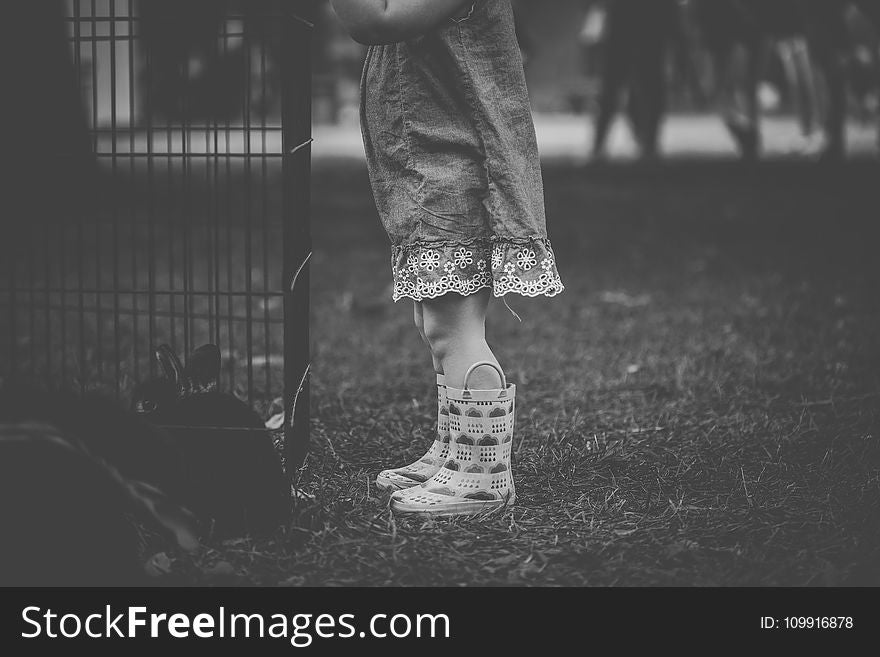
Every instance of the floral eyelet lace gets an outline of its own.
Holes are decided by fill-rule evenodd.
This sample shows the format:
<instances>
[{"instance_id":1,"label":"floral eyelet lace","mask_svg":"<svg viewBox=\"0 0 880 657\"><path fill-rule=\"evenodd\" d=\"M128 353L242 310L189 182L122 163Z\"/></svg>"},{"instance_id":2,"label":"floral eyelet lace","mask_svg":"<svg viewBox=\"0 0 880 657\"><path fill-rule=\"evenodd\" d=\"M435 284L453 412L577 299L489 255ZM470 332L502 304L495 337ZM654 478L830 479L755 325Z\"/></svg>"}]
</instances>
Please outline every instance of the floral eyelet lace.
<instances>
[{"instance_id":1,"label":"floral eyelet lace","mask_svg":"<svg viewBox=\"0 0 880 657\"><path fill-rule=\"evenodd\" d=\"M563 291L564 287L556 268L555 259L549 240L542 238L522 240L493 239L472 240L466 243L428 242L395 247L392 256L392 271L394 279L393 299L410 298L417 301L427 298L435 298L449 292L467 295L489 287L497 298L513 292L527 297L554 296Z\"/></svg>"}]
</instances>

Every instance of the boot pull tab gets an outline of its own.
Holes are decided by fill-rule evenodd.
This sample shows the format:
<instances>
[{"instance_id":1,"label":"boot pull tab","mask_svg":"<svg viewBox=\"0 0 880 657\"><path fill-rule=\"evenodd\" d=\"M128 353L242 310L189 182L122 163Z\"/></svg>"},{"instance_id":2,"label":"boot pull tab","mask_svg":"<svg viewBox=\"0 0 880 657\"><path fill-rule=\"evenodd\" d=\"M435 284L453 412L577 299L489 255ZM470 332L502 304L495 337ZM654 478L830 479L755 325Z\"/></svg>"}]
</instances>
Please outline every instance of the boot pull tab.
<instances>
[{"instance_id":1,"label":"boot pull tab","mask_svg":"<svg viewBox=\"0 0 880 657\"><path fill-rule=\"evenodd\" d=\"M502 388L498 397L503 398L507 396L507 388L508 386L505 374L497 364L489 361L479 361L470 366L466 372L464 377L463 390L463 398L468 399L472 397L468 387L469 378L475 369L481 366L490 366L499 374L502 384Z\"/></svg>"}]
</instances>

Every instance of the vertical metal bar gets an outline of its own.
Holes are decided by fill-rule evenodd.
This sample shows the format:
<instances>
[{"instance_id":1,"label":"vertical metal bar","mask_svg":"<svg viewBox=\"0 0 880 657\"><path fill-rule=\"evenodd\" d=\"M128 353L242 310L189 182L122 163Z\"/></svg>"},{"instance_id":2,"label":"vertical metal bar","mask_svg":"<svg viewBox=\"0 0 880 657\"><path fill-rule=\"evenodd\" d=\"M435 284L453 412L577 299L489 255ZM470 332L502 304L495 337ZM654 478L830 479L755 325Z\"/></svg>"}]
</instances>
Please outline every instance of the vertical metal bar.
<instances>
[{"instance_id":1,"label":"vertical metal bar","mask_svg":"<svg viewBox=\"0 0 880 657\"><path fill-rule=\"evenodd\" d=\"M28 284L30 301L29 306L30 329L29 333L30 375L36 375L36 357L35 342L36 329L35 308L36 304L35 289L36 274L35 273L35 259L32 257L28 257L29 262L28 267L29 277ZM31 224L28 228L28 253L31 254L35 253L35 244L34 244L36 229Z\"/></svg>"},{"instance_id":2,"label":"vertical metal bar","mask_svg":"<svg viewBox=\"0 0 880 657\"><path fill-rule=\"evenodd\" d=\"M55 217L42 217L45 224L46 236L44 244L44 254L45 260L43 274L44 278L43 289L46 296L44 309L46 314L44 330L46 338L44 349L46 358L44 377L50 388L53 380L52 373L52 296L49 291L52 287L52 221ZM66 158L68 153L61 153L60 158ZM55 157L59 157L56 153Z\"/></svg>"},{"instance_id":3,"label":"vertical metal bar","mask_svg":"<svg viewBox=\"0 0 880 657\"><path fill-rule=\"evenodd\" d=\"M288 470L291 475L304 459L308 448L309 400L308 370L310 361L309 348L309 304L310 196L311 82L311 30L302 22L290 15L283 20L282 68L283 215L284 323L284 391L286 418L284 433ZM314 3L300 3L300 17L310 22L314 20Z\"/></svg>"},{"instance_id":4,"label":"vertical metal bar","mask_svg":"<svg viewBox=\"0 0 880 657\"><path fill-rule=\"evenodd\" d=\"M243 106L243 117L245 149L244 158L245 168L244 183L245 197L244 201L245 221L245 233L244 237L245 253L245 297L247 372L247 399L250 404L254 402L253 348L253 311L252 228L252 182L252 153L251 140L252 124L250 95L251 75L251 51L245 42L244 46L245 72Z\"/></svg>"},{"instance_id":5,"label":"vertical metal bar","mask_svg":"<svg viewBox=\"0 0 880 657\"><path fill-rule=\"evenodd\" d=\"M102 319L101 270L102 266L101 251L101 221L95 220L94 232L95 236L95 291L96 357L95 367L97 380L103 383L103 342ZM96 0L91 0L92 51L92 86L93 90L92 127L94 138L94 152L98 153L100 148L98 137L98 125L99 93L97 37L98 31L97 8Z\"/></svg>"},{"instance_id":6,"label":"vertical metal bar","mask_svg":"<svg viewBox=\"0 0 880 657\"><path fill-rule=\"evenodd\" d=\"M181 357L187 358L192 349L191 315L192 311L192 282L191 277L192 260L191 256L192 242L192 200L191 171L190 126L190 114L192 110L190 102L191 90L187 88L184 93L183 112L181 119L181 129L182 205L183 235L181 268L184 294L182 299L183 309L182 317L183 325L183 347Z\"/></svg>"},{"instance_id":7,"label":"vertical metal bar","mask_svg":"<svg viewBox=\"0 0 880 657\"><path fill-rule=\"evenodd\" d=\"M205 193L205 203L209 205L209 210L205 217L204 235L207 242L205 252L207 257L206 268L206 293L208 321L207 331L208 341L219 346L219 342L216 338L219 333L214 331L220 324L217 316L219 299L216 293L217 274L219 267L219 261L217 255L217 224L216 171L218 152L218 119L215 113L206 129L205 189L214 191L210 195ZM219 40L223 37L218 34L212 42L212 50L210 54L212 61L219 61Z\"/></svg>"},{"instance_id":8,"label":"vertical metal bar","mask_svg":"<svg viewBox=\"0 0 880 657\"><path fill-rule=\"evenodd\" d=\"M134 5L133 0L127 0L128 32L127 36L128 52L128 95L129 117L128 125L129 135L129 177L133 184L136 178L136 149L135 128L137 124L136 104L135 46L135 28ZM140 321L139 302L139 276L138 241L137 237L139 223L135 204L129 200L131 205L129 215L131 223L130 229L131 239L131 286L135 293L131 296L133 316L132 329L132 375L135 381L140 381L140 352L139 327Z\"/></svg>"},{"instance_id":9,"label":"vertical metal bar","mask_svg":"<svg viewBox=\"0 0 880 657\"><path fill-rule=\"evenodd\" d=\"M77 268L77 282L78 292L77 299L78 337L79 379L80 391L84 392L86 375L85 366L86 358L85 335L85 308L84 287L85 283L84 262L84 240L83 225L86 212L76 218ZM76 48L75 53L75 59L78 73L82 72L81 11L82 0L74 0L73 4L74 10L74 32Z\"/></svg>"},{"instance_id":10,"label":"vertical metal bar","mask_svg":"<svg viewBox=\"0 0 880 657\"><path fill-rule=\"evenodd\" d=\"M68 282L67 277L68 221L64 220L59 227L60 234L59 239L59 289L60 306L58 331L60 336L60 342L61 348L59 356L60 360L60 380L63 386L68 386L67 349L68 344L67 331L67 296Z\"/></svg>"},{"instance_id":11,"label":"vertical metal bar","mask_svg":"<svg viewBox=\"0 0 880 657\"><path fill-rule=\"evenodd\" d=\"M216 145L216 117L210 123L206 121L205 134L204 192L203 203L205 207L204 223L201 233L205 242L204 247L205 259L203 291L207 308L207 323L206 332L207 342L213 342L215 321L216 321L214 305L214 275L217 265L214 255L214 214L213 197L210 193L213 166L215 159L211 154Z\"/></svg>"},{"instance_id":12,"label":"vertical metal bar","mask_svg":"<svg viewBox=\"0 0 880 657\"><path fill-rule=\"evenodd\" d=\"M17 284L17 260L16 255L13 250L14 239L6 240L8 254L6 259L9 269L9 355L8 364L9 370L8 375L10 379L15 378L18 370L18 351L17 347L18 335L17 298L16 290Z\"/></svg>"},{"instance_id":13,"label":"vertical metal bar","mask_svg":"<svg viewBox=\"0 0 880 657\"><path fill-rule=\"evenodd\" d=\"M148 369L150 377L154 377L156 373L156 363L151 351L157 346L155 341L157 312L156 303L156 269L155 265L156 245L156 209L155 205L156 189L153 146L154 133L153 118L153 94L154 86L152 53L149 49L145 49L146 56L144 61L145 85L146 140L147 192L148 201L147 214L148 231L147 244L148 327Z\"/></svg>"},{"instance_id":14,"label":"vertical metal bar","mask_svg":"<svg viewBox=\"0 0 880 657\"><path fill-rule=\"evenodd\" d=\"M68 251L68 243L67 236L69 219L65 218L58 228L60 235L56 236L58 242L59 264L59 285L60 305L58 334L60 334L60 380L63 386L68 386L67 349L68 344L67 333L67 301L68 279L67 275ZM71 218L78 221L78 203Z\"/></svg>"},{"instance_id":15,"label":"vertical metal bar","mask_svg":"<svg viewBox=\"0 0 880 657\"><path fill-rule=\"evenodd\" d=\"M232 293L235 285L233 276L234 266L234 260L232 219L233 195L231 149L231 120L228 115L225 120L226 154L224 161L225 165L226 211L226 237L227 297L227 333L228 349L230 356L228 360L229 389L234 389L236 372L235 365L237 358L235 335L234 309L235 297ZM228 37L224 36L222 41L224 59L228 57L229 51Z\"/></svg>"},{"instance_id":16,"label":"vertical metal bar","mask_svg":"<svg viewBox=\"0 0 880 657\"><path fill-rule=\"evenodd\" d=\"M61 349L60 356L60 380L65 387L69 384L68 375L68 365L67 350L68 345L67 326L67 300L68 280L67 276L68 256L68 222L64 221L59 228L60 233L59 252L60 298L59 329Z\"/></svg>"},{"instance_id":17,"label":"vertical metal bar","mask_svg":"<svg viewBox=\"0 0 880 657\"><path fill-rule=\"evenodd\" d=\"M67 325L67 297L68 283L67 274L68 252L68 221L64 220L59 227L60 236L56 237L59 241L58 251L59 255L59 287L60 291L59 296L60 301L59 324L58 331L60 338L60 368L59 377L63 387L69 385L68 374L68 365L67 350L68 346ZM76 218L76 214L72 218Z\"/></svg>"},{"instance_id":18,"label":"vertical metal bar","mask_svg":"<svg viewBox=\"0 0 880 657\"><path fill-rule=\"evenodd\" d=\"M169 284L167 289L172 292L176 290L175 269L175 218L173 212L169 209L167 213L168 267L168 278ZM173 149L172 122L166 118L164 127L166 132L166 168L168 192L168 199L174 199ZM169 328L170 332L169 341L175 352L179 352L176 327L176 295L170 293L168 297L169 309Z\"/></svg>"},{"instance_id":19,"label":"vertical metal bar","mask_svg":"<svg viewBox=\"0 0 880 657\"><path fill-rule=\"evenodd\" d=\"M263 334L265 362L264 366L265 376L265 390L264 397L269 398L271 393L271 376L270 303L271 297L267 296L270 289L270 256L268 247L270 239L269 210L267 126L267 95L266 91L267 83L267 51L271 17L262 14L259 18L261 107L261 158L262 240L263 308Z\"/></svg>"},{"instance_id":20,"label":"vertical metal bar","mask_svg":"<svg viewBox=\"0 0 880 657\"><path fill-rule=\"evenodd\" d=\"M219 138L220 128L219 117L215 115L213 122L213 156L210 170L211 178L208 183L213 191L212 206L212 254L213 258L211 279L214 292L211 303L210 312L212 316L213 326L211 333L213 343L220 347L221 323L220 266L220 186L219 182L220 154ZM221 41L227 37L220 35L214 42L214 61L220 61Z\"/></svg>"},{"instance_id":21,"label":"vertical metal bar","mask_svg":"<svg viewBox=\"0 0 880 657\"><path fill-rule=\"evenodd\" d=\"M115 398L119 400L121 383L121 357L120 344L121 338L120 315L120 282L119 251L121 247L119 229L120 214L118 205L117 194L113 190L109 195L113 242L112 265L113 287L112 297L113 301L113 322L114 392ZM109 37L110 81L111 141L111 179L114 185L118 185L118 169L117 146L118 131L117 102L117 70L116 51L117 47L116 30L116 0L109 0Z\"/></svg>"},{"instance_id":22,"label":"vertical metal bar","mask_svg":"<svg viewBox=\"0 0 880 657\"><path fill-rule=\"evenodd\" d=\"M60 350L60 380L62 385L67 386L67 324L66 320L67 314L66 308L68 279L67 274L67 253L68 249L67 230L69 219L65 218L61 222L58 229L61 235L57 237L59 246L59 281L60 299L59 328L61 349ZM72 51L77 51L79 46L76 41L71 43L69 39L69 27L66 26L65 33L66 42ZM74 72L77 83L77 90L79 90L79 76L80 70L77 65ZM65 3L64 12L65 19L69 17L67 3ZM76 97L79 102L79 92ZM74 62L78 61L75 55Z\"/></svg>"},{"instance_id":23,"label":"vertical metal bar","mask_svg":"<svg viewBox=\"0 0 880 657\"><path fill-rule=\"evenodd\" d=\"M51 276L51 266L52 256L51 252L52 234L51 225L55 217L47 217L42 218L45 224L45 257L46 259L44 271L45 280L43 285L45 292L45 337L46 341L45 346L45 377L50 386L53 381L52 372L52 364L53 360L52 353L52 330L51 315L52 313L50 289L52 289ZM67 153L64 153L59 156L63 158L67 157Z\"/></svg>"}]
</instances>

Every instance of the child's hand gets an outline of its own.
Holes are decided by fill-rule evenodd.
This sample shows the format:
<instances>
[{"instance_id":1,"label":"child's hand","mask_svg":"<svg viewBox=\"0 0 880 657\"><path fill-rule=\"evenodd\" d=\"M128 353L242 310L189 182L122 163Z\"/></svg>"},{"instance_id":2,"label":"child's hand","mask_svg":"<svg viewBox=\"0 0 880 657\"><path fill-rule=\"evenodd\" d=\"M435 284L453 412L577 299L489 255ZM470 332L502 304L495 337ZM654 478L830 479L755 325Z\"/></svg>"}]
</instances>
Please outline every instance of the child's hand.
<instances>
[{"instance_id":1,"label":"child's hand","mask_svg":"<svg viewBox=\"0 0 880 657\"><path fill-rule=\"evenodd\" d=\"M374 45L400 42L432 30L450 18L467 13L465 9L472 4L472 0L331 0L331 4L346 29L354 40L366 45Z\"/></svg>"}]
</instances>

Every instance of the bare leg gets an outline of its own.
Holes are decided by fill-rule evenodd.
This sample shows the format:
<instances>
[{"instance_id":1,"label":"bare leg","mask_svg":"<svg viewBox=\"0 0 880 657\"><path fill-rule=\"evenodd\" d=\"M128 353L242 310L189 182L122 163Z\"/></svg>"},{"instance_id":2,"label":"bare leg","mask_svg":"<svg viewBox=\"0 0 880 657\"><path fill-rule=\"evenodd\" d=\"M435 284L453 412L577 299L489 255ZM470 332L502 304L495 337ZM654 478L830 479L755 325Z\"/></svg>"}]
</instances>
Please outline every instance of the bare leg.
<instances>
[{"instance_id":1,"label":"bare leg","mask_svg":"<svg viewBox=\"0 0 880 657\"><path fill-rule=\"evenodd\" d=\"M413 472L413 465L406 470L379 473L377 486L383 476L389 480L386 488L397 487L389 499L390 508L394 513L433 514L440 516L471 515L513 504L516 497L511 460L514 426L515 390L499 392L500 378L493 366L476 367L468 381L469 389L485 391L480 398L462 393L465 374L476 362L485 361L497 366L497 362L485 339L485 320L491 290L483 289L466 297L450 291L439 298L421 301L424 332L445 373L448 408L448 432L434 444L446 452L432 451L419 462L419 472ZM431 470L435 472L420 485L395 484L401 478L420 479Z\"/></svg>"},{"instance_id":2,"label":"bare leg","mask_svg":"<svg viewBox=\"0 0 880 657\"><path fill-rule=\"evenodd\" d=\"M421 338L431 354L434 369L436 374L444 374L442 365L431 349L431 346L426 336L424 327L423 308L421 302L414 301L414 321Z\"/></svg>"},{"instance_id":3,"label":"bare leg","mask_svg":"<svg viewBox=\"0 0 880 657\"><path fill-rule=\"evenodd\" d=\"M437 428L434 441L425 454L417 460L409 464L380 471L376 479L376 487L382 490L401 490L417 486L429 480L443 465L449 457L449 416L441 411L446 404L446 387L438 380L437 392L438 403ZM414 302L414 320L423 341L430 348L424 329L423 310L421 302ZM439 375L444 374L439 360L431 351L435 372Z\"/></svg>"},{"instance_id":4,"label":"bare leg","mask_svg":"<svg viewBox=\"0 0 880 657\"><path fill-rule=\"evenodd\" d=\"M497 360L485 340L485 320L490 294L487 288L467 296L449 293L435 299L422 301L424 333L434 356L439 362L448 386L455 388L463 387L465 373L470 366L479 361L489 361L497 364ZM475 369L468 386L475 389L496 389L501 387L501 381L495 370L486 366Z\"/></svg>"}]
</instances>

